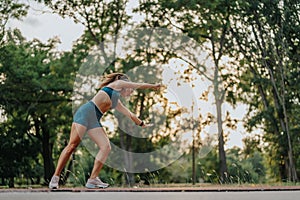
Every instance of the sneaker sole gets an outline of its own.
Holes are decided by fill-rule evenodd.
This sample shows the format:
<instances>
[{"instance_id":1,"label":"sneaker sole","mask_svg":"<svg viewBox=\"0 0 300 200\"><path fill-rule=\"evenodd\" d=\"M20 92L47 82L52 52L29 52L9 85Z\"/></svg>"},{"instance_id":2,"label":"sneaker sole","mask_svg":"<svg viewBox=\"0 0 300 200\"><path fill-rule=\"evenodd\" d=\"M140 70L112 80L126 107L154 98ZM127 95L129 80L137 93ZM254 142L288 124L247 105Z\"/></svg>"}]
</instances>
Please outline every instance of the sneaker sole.
<instances>
[{"instance_id":1,"label":"sneaker sole","mask_svg":"<svg viewBox=\"0 0 300 200\"><path fill-rule=\"evenodd\" d=\"M91 189L101 188L104 189L108 187L109 186L96 185L87 183L85 186L86 188Z\"/></svg>"}]
</instances>

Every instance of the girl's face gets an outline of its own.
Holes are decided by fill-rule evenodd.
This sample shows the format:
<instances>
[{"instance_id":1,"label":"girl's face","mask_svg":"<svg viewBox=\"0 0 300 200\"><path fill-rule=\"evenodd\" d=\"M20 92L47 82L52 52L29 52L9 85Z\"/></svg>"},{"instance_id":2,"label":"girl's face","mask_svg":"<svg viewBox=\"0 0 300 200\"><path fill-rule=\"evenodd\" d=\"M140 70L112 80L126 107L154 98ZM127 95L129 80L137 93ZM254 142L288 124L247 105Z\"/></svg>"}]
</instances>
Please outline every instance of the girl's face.
<instances>
[{"instance_id":1,"label":"girl's face","mask_svg":"<svg viewBox=\"0 0 300 200\"><path fill-rule=\"evenodd\" d=\"M120 91L120 95L123 97L128 97L133 93L133 89L131 88L124 88Z\"/></svg>"}]
</instances>

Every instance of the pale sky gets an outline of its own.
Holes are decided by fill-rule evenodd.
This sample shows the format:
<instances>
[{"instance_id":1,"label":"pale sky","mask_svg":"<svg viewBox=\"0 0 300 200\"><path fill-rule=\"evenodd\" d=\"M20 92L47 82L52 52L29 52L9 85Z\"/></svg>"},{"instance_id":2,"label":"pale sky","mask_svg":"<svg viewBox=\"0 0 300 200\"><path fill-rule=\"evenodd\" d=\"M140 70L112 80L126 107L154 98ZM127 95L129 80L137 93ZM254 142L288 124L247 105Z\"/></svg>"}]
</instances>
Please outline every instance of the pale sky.
<instances>
[{"instance_id":1,"label":"pale sky","mask_svg":"<svg viewBox=\"0 0 300 200\"><path fill-rule=\"evenodd\" d=\"M16 28L20 29L23 35L27 40L31 40L35 38L39 39L40 41L45 42L50 39L56 36L60 38L61 42L62 43L58 46L58 50L67 51L71 50L73 42L79 38L83 32L84 28L81 24L76 24L70 19L62 19L58 14L53 14L44 6L33 1L29 0L22 0L22 1L30 4L30 9L28 15L22 21L14 20L9 20L8 27L12 28ZM231 131L228 143L226 144L227 148L230 148L234 146L243 147L242 140L244 130L240 122L236 131ZM225 105L224 109L230 109L232 116L237 118L241 120L245 112L245 106L238 106L236 110L231 109L228 105Z\"/></svg>"},{"instance_id":2,"label":"pale sky","mask_svg":"<svg viewBox=\"0 0 300 200\"><path fill-rule=\"evenodd\" d=\"M84 28L81 24L76 24L70 19L64 19L57 14L50 13L49 9L42 4L39 4L33 1L29 0L21 0L26 3L29 3L30 7L28 14L22 21L14 20L9 20L8 27L20 29L22 33L26 38L27 40L31 40L35 38L39 39L40 41L45 42L50 39L56 36L60 38L61 43L58 47L59 50L64 50L66 51L71 50L73 42L81 36L83 32Z\"/></svg>"}]
</instances>

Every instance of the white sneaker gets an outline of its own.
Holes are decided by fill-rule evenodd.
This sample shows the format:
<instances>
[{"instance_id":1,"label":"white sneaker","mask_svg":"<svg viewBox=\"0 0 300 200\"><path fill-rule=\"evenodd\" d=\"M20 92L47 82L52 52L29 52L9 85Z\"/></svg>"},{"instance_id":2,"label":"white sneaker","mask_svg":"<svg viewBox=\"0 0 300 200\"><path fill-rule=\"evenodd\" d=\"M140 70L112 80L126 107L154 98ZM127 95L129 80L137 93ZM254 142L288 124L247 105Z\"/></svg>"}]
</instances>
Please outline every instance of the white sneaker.
<instances>
[{"instance_id":1,"label":"white sneaker","mask_svg":"<svg viewBox=\"0 0 300 200\"><path fill-rule=\"evenodd\" d=\"M86 188L92 189L99 188L106 188L110 185L106 183L104 183L102 182L99 177L97 177L93 179L88 179L87 183L86 184Z\"/></svg>"},{"instance_id":2,"label":"white sneaker","mask_svg":"<svg viewBox=\"0 0 300 200\"><path fill-rule=\"evenodd\" d=\"M59 176L54 175L51 179L51 180L49 184L49 188L52 189L58 189L59 187Z\"/></svg>"}]
</instances>

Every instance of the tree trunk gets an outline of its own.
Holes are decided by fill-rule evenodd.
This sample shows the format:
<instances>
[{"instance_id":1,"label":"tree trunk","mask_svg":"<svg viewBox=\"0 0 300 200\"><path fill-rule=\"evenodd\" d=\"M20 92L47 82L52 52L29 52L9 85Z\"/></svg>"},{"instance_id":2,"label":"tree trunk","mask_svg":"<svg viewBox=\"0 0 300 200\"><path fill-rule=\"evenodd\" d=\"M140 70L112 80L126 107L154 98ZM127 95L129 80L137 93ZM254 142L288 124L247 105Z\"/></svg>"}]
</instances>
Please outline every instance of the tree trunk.
<instances>
[{"instance_id":1,"label":"tree trunk","mask_svg":"<svg viewBox=\"0 0 300 200\"><path fill-rule=\"evenodd\" d=\"M192 184L195 185L196 181L196 173L195 158L195 139L193 134L192 153Z\"/></svg>"},{"instance_id":2,"label":"tree trunk","mask_svg":"<svg viewBox=\"0 0 300 200\"><path fill-rule=\"evenodd\" d=\"M224 183L226 179L227 175L227 168L226 155L224 147L225 143L224 141L223 128L222 123L223 125L222 116L222 104L224 99L225 91L220 91L219 86L220 86L218 65L218 61L216 59L215 64L216 66L214 70L214 94L216 107L217 115L218 138L218 140L219 160L220 164L219 168L220 182Z\"/></svg>"},{"instance_id":3,"label":"tree trunk","mask_svg":"<svg viewBox=\"0 0 300 200\"><path fill-rule=\"evenodd\" d=\"M14 188L14 177L9 177L9 185L8 183L9 187L10 188Z\"/></svg>"},{"instance_id":4,"label":"tree trunk","mask_svg":"<svg viewBox=\"0 0 300 200\"><path fill-rule=\"evenodd\" d=\"M124 155L125 171L125 175L124 173L126 183L127 185L132 186L134 182L134 175L131 173L132 169L132 164L133 160L131 154L128 152L131 152L131 137L132 136L128 135L121 130L119 128L120 138L120 143L121 147L124 151Z\"/></svg>"},{"instance_id":5,"label":"tree trunk","mask_svg":"<svg viewBox=\"0 0 300 200\"><path fill-rule=\"evenodd\" d=\"M213 53L215 66L214 71L213 83L214 87L214 95L216 107L217 115L218 138L219 143L218 141L219 159L220 165L219 169L220 181L222 184L226 180L227 172L227 168L226 155L224 147L225 144L224 139L223 125L222 114L222 105L224 100L225 94L225 89L223 92L220 88L221 84L219 72L219 61L221 57L221 55L219 55L217 59L214 45L214 41L212 39Z\"/></svg>"},{"instance_id":6,"label":"tree trunk","mask_svg":"<svg viewBox=\"0 0 300 200\"><path fill-rule=\"evenodd\" d=\"M41 127L40 127L42 131L42 152L44 167L44 179L46 182L50 181L51 178L53 174L54 170L52 155L52 146L50 143L50 133L48 127L46 126L47 122L46 118L43 116L42 115L41 120L42 120Z\"/></svg>"},{"instance_id":7,"label":"tree trunk","mask_svg":"<svg viewBox=\"0 0 300 200\"><path fill-rule=\"evenodd\" d=\"M221 107L222 103L218 100L216 101L217 115L218 133L219 143L218 145L219 155L220 166L219 170L220 178L220 182L223 183L226 181L227 177L227 167L226 156L224 148L225 142L224 143L224 138L222 124L222 114Z\"/></svg>"},{"instance_id":8,"label":"tree trunk","mask_svg":"<svg viewBox=\"0 0 300 200\"><path fill-rule=\"evenodd\" d=\"M272 90L276 109L277 110L282 130L287 136L288 152L283 152L286 154L283 156L287 156L289 160L288 169L287 175L289 180L296 181L298 180L293 159L292 147L287 118L286 107L284 99L284 95L285 91L284 81L282 77L284 73L283 67L279 57L279 62L280 64L276 66L280 69L281 77L280 81L281 85L279 87L275 84L279 81L275 77L274 71L270 62L273 61L272 63L276 63L276 58L275 60L274 55L269 53L263 33L262 25L256 12L255 15L255 21L258 28L258 34L254 33L258 46L261 52L262 60L262 66L266 68L269 73L273 91ZM279 88L283 91L280 97Z\"/></svg>"}]
</instances>

